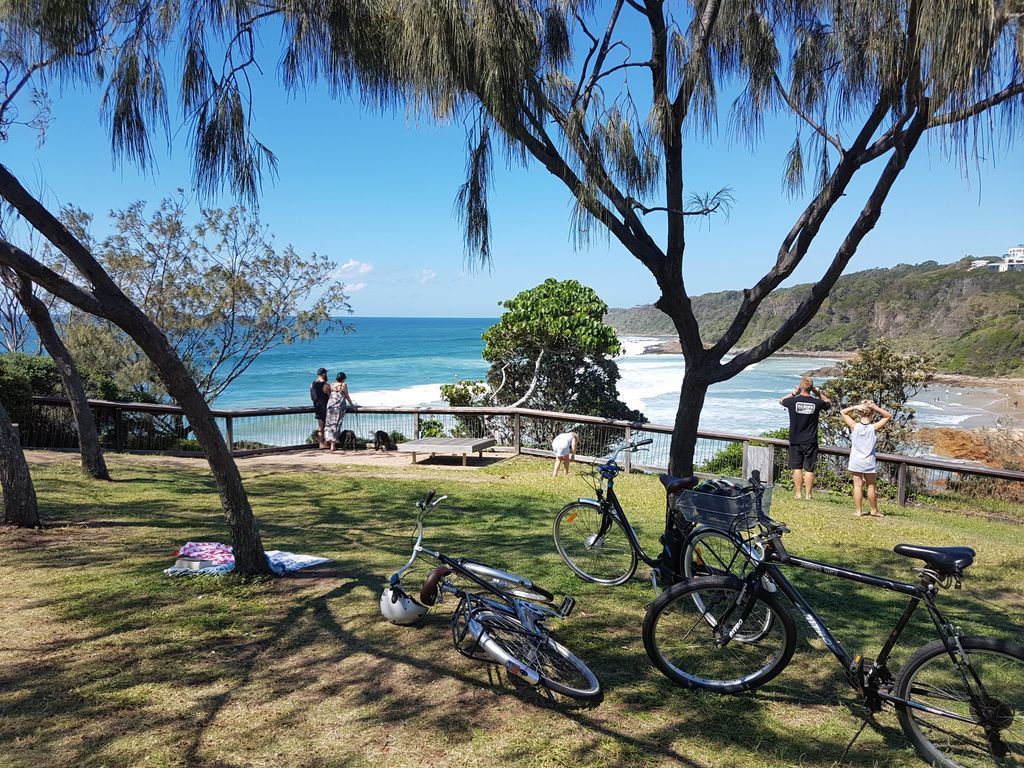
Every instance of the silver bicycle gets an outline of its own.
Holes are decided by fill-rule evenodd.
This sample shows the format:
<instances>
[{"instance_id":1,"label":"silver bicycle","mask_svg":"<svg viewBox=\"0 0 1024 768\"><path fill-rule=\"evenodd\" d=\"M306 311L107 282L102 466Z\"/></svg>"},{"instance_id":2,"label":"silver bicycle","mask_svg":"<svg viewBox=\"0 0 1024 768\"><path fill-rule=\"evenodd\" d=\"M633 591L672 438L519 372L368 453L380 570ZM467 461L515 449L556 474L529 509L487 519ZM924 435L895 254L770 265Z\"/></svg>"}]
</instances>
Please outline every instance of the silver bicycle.
<instances>
[{"instance_id":1,"label":"silver bicycle","mask_svg":"<svg viewBox=\"0 0 1024 768\"><path fill-rule=\"evenodd\" d=\"M550 635L546 623L550 618L568 618L576 602L566 595L559 607L553 607L553 596L527 578L461 557L456 558L423 546L423 521L431 510L447 498L431 491L425 500L417 502L416 538L409 561L391 577L380 599L381 613L395 624L413 624L450 594L457 602L451 618L452 640L457 651L470 658L498 665L529 684L579 700L594 701L601 697L600 682L586 664ZM441 563L429 572L415 600L402 589L402 578L421 554L431 557Z\"/></svg>"}]
</instances>

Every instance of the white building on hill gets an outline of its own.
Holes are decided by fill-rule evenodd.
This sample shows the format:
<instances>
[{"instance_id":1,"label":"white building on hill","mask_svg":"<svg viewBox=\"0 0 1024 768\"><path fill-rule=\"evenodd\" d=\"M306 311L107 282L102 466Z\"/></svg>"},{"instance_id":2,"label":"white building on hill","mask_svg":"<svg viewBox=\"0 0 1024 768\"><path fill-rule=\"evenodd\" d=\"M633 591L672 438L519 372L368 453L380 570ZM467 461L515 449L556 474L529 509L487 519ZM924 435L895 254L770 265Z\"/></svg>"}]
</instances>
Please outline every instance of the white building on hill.
<instances>
[{"instance_id":1,"label":"white building on hill","mask_svg":"<svg viewBox=\"0 0 1024 768\"><path fill-rule=\"evenodd\" d=\"M1002 263L1000 264L999 271L1024 271L1024 245L1019 245L1009 249L1008 253L1004 257Z\"/></svg>"},{"instance_id":2,"label":"white building on hill","mask_svg":"<svg viewBox=\"0 0 1024 768\"><path fill-rule=\"evenodd\" d=\"M998 260L988 259L974 259L968 268L970 270L982 269L995 272L1024 271L1024 245L1019 245L1009 249L1007 254Z\"/></svg>"}]
</instances>

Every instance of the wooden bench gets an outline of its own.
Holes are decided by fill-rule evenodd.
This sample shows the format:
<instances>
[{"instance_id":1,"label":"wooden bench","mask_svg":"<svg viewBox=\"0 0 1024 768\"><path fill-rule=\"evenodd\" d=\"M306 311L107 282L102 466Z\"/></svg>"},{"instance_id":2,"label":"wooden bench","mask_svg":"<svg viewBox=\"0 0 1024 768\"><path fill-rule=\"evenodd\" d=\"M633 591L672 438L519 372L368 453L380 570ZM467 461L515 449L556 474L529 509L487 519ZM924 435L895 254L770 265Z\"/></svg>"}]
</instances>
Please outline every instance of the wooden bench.
<instances>
[{"instance_id":1,"label":"wooden bench","mask_svg":"<svg viewBox=\"0 0 1024 768\"><path fill-rule=\"evenodd\" d=\"M492 438L421 438L397 445L398 451L412 454L412 462L416 462L418 453L429 453L432 458L437 454L461 454L463 467L467 465L468 454L475 453L482 458L483 451L496 445L496 440Z\"/></svg>"}]
</instances>

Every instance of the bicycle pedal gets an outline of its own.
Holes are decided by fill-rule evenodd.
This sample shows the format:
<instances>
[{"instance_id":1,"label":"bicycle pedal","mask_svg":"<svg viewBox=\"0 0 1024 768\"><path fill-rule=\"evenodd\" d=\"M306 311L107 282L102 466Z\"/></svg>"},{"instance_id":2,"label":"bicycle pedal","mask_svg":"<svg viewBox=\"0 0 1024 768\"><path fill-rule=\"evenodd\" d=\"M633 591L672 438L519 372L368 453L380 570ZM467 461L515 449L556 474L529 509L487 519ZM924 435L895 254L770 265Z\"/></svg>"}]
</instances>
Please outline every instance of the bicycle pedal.
<instances>
[{"instance_id":1,"label":"bicycle pedal","mask_svg":"<svg viewBox=\"0 0 1024 768\"><path fill-rule=\"evenodd\" d=\"M558 614L563 618L567 618L572 612L576 604L575 599L570 596L566 595L563 600L558 610Z\"/></svg>"}]
</instances>

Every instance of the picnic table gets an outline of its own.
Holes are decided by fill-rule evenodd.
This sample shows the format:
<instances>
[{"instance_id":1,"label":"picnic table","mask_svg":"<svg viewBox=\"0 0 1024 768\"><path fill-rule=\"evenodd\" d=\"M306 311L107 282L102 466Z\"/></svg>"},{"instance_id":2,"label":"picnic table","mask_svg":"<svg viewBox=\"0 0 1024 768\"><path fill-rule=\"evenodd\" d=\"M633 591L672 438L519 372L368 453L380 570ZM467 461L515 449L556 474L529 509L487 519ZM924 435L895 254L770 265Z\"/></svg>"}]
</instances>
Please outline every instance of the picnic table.
<instances>
[{"instance_id":1,"label":"picnic table","mask_svg":"<svg viewBox=\"0 0 1024 768\"><path fill-rule=\"evenodd\" d=\"M463 467L467 465L468 454L475 453L482 458L483 451L496 445L496 440L492 438L422 438L401 443L397 446L399 451L412 454L412 462L416 462L418 453L429 453L432 458L437 454L461 454Z\"/></svg>"}]
</instances>

